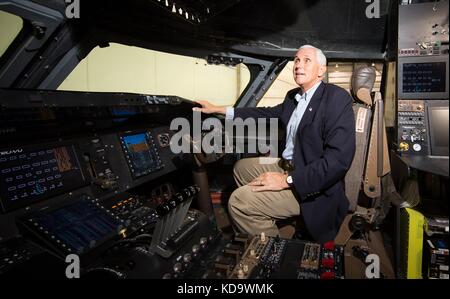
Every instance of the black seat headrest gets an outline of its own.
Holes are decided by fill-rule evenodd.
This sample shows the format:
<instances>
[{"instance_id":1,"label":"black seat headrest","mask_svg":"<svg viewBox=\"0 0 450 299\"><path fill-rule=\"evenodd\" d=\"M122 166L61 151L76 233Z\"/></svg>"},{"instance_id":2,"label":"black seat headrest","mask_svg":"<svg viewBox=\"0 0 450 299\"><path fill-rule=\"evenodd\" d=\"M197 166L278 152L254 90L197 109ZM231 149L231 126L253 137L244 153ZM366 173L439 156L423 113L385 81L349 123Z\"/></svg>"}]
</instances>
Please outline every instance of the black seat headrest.
<instances>
[{"instance_id":1,"label":"black seat headrest","mask_svg":"<svg viewBox=\"0 0 450 299\"><path fill-rule=\"evenodd\" d=\"M373 89L376 77L376 70L372 67L364 66L356 69L353 72L351 80L351 87L352 93L355 99L363 102L368 105L372 105L371 91Z\"/></svg>"}]
</instances>

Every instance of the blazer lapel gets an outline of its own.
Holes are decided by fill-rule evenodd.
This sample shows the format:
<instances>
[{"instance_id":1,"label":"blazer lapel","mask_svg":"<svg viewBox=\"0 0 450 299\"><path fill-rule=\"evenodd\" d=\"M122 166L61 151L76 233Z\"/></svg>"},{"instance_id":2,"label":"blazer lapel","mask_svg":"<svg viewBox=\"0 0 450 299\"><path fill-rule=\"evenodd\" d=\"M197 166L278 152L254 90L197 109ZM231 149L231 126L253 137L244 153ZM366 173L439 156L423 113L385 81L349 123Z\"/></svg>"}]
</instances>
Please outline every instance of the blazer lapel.
<instances>
[{"instance_id":1,"label":"blazer lapel","mask_svg":"<svg viewBox=\"0 0 450 299\"><path fill-rule=\"evenodd\" d=\"M319 107L325 87L325 84L322 82L317 89L312 98L308 106L305 111L298 128L297 131L297 135L301 132L304 127L311 123Z\"/></svg>"},{"instance_id":2,"label":"blazer lapel","mask_svg":"<svg viewBox=\"0 0 450 299\"><path fill-rule=\"evenodd\" d=\"M287 99L285 102L285 108L282 114L282 120L285 126L287 126L288 123L292 115L292 114L297 106L297 102L295 98L295 96L300 90L300 88L295 88L297 89L292 90Z\"/></svg>"}]
</instances>

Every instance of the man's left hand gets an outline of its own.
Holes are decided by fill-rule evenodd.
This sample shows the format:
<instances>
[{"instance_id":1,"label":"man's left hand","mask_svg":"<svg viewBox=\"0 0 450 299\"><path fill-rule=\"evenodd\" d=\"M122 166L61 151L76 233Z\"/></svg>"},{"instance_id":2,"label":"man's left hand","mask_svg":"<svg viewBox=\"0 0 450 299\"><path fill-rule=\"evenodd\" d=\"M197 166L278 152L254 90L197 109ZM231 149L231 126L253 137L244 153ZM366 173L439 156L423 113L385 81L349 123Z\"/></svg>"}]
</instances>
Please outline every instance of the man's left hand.
<instances>
[{"instance_id":1,"label":"man's left hand","mask_svg":"<svg viewBox=\"0 0 450 299\"><path fill-rule=\"evenodd\" d=\"M262 174L247 185L253 186L252 190L253 192L272 191L279 191L284 190L290 188L286 181L288 174L281 173L277 172L267 172Z\"/></svg>"}]
</instances>

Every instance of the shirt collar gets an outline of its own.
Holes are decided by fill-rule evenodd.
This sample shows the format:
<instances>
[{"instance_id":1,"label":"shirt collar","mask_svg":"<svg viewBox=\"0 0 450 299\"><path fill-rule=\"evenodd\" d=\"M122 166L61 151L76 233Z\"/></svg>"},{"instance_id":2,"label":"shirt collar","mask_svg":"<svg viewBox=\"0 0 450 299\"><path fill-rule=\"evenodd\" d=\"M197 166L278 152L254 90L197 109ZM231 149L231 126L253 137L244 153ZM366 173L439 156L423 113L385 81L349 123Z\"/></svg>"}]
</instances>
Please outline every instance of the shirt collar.
<instances>
[{"instance_id":1,"label":"shirt collar","mask_svg":"<svg viewBox=\"0 0 450 299\"><path fill-rule=\"evenodd\" d=\"M322 82L323 81L319 81L308 90L303 93L304 94L297 93L295 96L296 101L299 102L300 100L309 101L312 97L319 86Z\"/></svg>"}]
</instances>

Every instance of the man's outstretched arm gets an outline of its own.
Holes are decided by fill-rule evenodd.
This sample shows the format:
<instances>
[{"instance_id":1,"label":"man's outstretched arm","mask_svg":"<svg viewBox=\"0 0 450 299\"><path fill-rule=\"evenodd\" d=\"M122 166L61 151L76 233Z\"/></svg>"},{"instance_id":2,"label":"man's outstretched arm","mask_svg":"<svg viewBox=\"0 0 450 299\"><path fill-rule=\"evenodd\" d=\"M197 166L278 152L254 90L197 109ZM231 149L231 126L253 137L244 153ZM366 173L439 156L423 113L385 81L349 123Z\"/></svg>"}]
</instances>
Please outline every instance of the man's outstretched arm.
<instances>
[{"instance_id":1,"label":"man's outstretched arm","mask_svg":"<svg viewBox=\"0 0 450 299\"><path fill-rule=\"evenodd\" d=\"M282 109L282 104L272 107L254 107L234 108L230 106L218 106L206 101L198 100L200 101L195 101L203 107L194 107L192 111L198 111L207 114L219 114L226 115L227 120L228 119L240 118L244 119L251 118L255 119L262 118L268 119L269 118L277 118L281 115Z\"/></svg>"}]
</instances>

